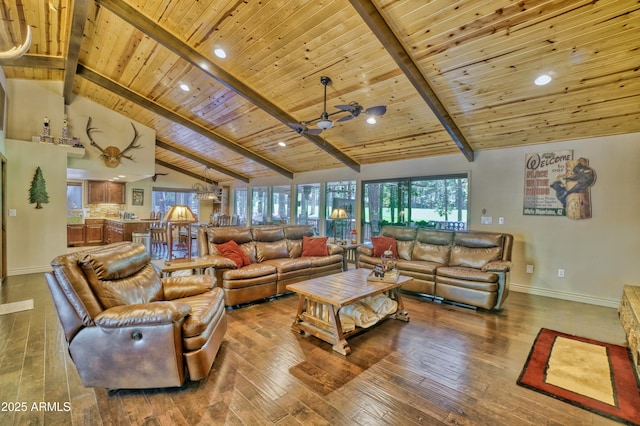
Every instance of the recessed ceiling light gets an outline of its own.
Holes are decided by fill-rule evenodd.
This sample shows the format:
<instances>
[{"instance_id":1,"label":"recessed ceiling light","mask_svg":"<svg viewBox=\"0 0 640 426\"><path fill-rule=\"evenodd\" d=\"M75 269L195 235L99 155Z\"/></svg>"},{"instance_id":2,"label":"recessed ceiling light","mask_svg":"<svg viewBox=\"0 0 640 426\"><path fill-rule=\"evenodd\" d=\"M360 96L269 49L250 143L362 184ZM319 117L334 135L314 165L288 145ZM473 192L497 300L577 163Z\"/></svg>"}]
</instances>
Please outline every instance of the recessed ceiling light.
<instances>
[{"instance_id":1,"label":"recessed ceiling light","mask_svg":"<svg viewBox=\"0 0 640 426\"><path fill-rule=\"evenodd\" d=\"M217 57L222 59L226 58L226 53L224 49L220 48L216 48L214 51L214 53Z\"/></svg>"},{"instance_id":2,"label":"recessed ceiling light","mask_svg":"<svg viewBox=\"0 0 640 426\"><path fill-rule=\"evenodd\" d=\"M278 145L282 147L285 147L286 145L286 143L282 141L278 142Z\"/></svg>"},{"instance_id":3,"label":"recessed ceiling light","mask_svg":"<svg viewBox=\"0 0 640 426\"><path fill-rule=\"evenodd\" d=\"M366 121L368 122L366 123L372 124L376 124L377 122L375 118L376 117L370 116L372 117L368 117Z\"/></svg>"},{"instance_id":4,"label":"recessed ceiling light","mask_svg":"<svg viewBox=\"0 0 640 426\"><path fill-rule=\"evenodd\" d=\"M188 85L184 83L183 83L179 86L183 91L188 92L190 89Z\"/></svg>"},{"instance_id":5,"label":"recessed ceiling light","mask_svg":"<svg viewBox=\"0 0 640 426\"><path fill-rule=\"evenodd\" d=\"M536 85L540 86L548 84L552 80L551 76L547 75L548 74L543 74L536 78L534 82Z\"/></svg>"}]
</instances>

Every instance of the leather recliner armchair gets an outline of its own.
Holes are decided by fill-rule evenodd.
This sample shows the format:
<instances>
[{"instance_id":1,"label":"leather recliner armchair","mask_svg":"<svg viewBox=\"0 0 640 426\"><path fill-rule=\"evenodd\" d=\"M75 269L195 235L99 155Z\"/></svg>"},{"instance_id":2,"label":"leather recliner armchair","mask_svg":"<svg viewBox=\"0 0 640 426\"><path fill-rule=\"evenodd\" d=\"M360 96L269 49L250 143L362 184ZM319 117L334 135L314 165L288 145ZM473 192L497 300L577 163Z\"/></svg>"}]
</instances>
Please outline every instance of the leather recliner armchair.
<instances>
[{"instance_id":1,"label":"leather recliner armchair","mask_svg":"<svg viewBox=\"0 0 640 426\"><path fill-rule=\"evenodd\" d=\"M58 256L52 262L53 271L45 274L65 335L71 357L85 386L112 389L126 389L182 386L188 376L190 380L201 380L208 375L227 328L223 292L215 286L215 278L209 275L187 276L162 278L151 262L145 246L139 243L123 242L84 251Z\"/></svg>"}]
</instances>

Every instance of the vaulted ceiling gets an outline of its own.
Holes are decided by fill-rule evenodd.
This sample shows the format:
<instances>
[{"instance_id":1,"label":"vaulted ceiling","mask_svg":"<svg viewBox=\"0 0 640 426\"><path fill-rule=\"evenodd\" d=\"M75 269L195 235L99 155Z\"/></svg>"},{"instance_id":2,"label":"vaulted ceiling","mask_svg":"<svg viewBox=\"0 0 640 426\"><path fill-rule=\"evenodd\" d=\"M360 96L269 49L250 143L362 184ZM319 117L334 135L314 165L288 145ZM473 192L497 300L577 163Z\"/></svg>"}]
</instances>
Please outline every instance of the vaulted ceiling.
<instances>
[{"instance_id":1,"label":"vaulted ceiling","mask_svg":"<svg viewBox=\"0 0 640 426\"><path fill-rule=\"evenodd\" d=\"M219 182L280 175L292 178L295 173L346 166L358 171L363 164L450 154L462 155L472 162L476 151L640 131L640 0L434 0L430 1L358 0L287 1L283 0L48 0L0 0L0 49L4 52L24 42L26 24L33 28L30 50L21 58L1 61L7 79L42 79L63 81L65 103L70 104L78 94L156 130L156 163L199 176L204 166L210 167L209 176ZM386 104L387 113L368 125L364 113L318 134L299 134L286 124L317 119L324 110L321 76L329 76L334 84L327 86L327 113L339 112L335 107L355 101L364 108ZM553 77L549 84L537 87L533 82L541 73ZM216 47L226 50L224 60L213 55ZM350 114L343 112L330 116L335 121Z\"/></svg>"}]
</instances>

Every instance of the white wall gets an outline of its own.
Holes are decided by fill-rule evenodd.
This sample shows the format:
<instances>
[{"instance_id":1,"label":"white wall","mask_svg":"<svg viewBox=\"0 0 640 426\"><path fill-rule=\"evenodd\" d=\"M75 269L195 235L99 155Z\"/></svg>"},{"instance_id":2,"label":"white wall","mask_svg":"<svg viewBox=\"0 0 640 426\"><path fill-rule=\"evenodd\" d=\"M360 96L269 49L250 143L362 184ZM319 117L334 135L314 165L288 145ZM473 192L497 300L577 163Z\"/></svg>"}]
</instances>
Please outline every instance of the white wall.
<instances>
[{"instance_id":1,"label":"white wall","mask_svg":"<svg viewBox=\"0 0 640 426\"><path fill-rule=\"evenodd\" d=\"M640 133L498 150L477 152L475 162L469 163L461 154L362 166L359 175L348 168L297 174L291 184L354 179L358 181L385 178L432 175L467 172L470 179L469 224L471 229L513 233L515 240L512 280L512 290L614 307L618 305L624 284L640 284L640 268L635 263L635 258L640 252L640 188ZM525 154L574 149L574 158L586 157L597 174L597 181L591 189L592 219L576 220L563 217L523 216L524 168ZM281 185L291 181L285 178L254 179L250 186ZM493 225L480 225L483 208L493 219ZM534 265L534 274L526 274L526 264ZM557 278L557 269L565 269L565 278ZM497 217L505 217L505 225L498 225ZM234 182L235 187L246 187L244 183Z\"/></svg>"}]
</instances>

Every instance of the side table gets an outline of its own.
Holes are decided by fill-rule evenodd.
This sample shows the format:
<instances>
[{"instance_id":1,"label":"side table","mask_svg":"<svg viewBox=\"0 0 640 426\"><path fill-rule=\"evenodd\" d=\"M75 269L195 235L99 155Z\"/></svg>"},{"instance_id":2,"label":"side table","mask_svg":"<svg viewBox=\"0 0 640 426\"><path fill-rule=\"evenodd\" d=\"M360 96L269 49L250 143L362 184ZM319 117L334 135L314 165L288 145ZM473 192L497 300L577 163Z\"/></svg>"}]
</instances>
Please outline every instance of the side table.
<instances>
[{"instance_id":1,"label":"side table","mask_svg":"<svg viewBox=\"0 0 640 426\"><path fill-rule=\"evenodd\" d=\"M364 244L354 244L350 243L340 244L336 243L335 245L342 247L343 251L343 271L348 271L348 262L355 263L356 261L356 254L357 248Z\"/></svg>"},{"instance_id":2,"label":"side table","mask_svg":"<svg viewBox=\"0 0 640 426\"><path fill-rule=\"evenodd\" d=\"M192 274L202 274L205 269L215 266L211 261L205 258L192 258L189 260L183 260L181 259L169 261L158 259L152 260L152 264L158 269L160 270L163 277L171 276L173 272L187 270L191 270Z\"/></svg>"}]
</instances>

